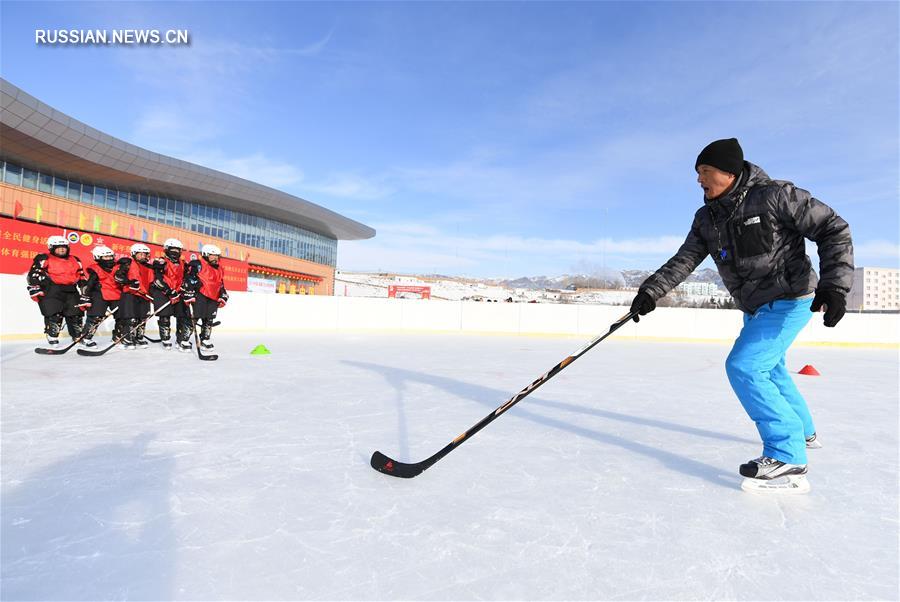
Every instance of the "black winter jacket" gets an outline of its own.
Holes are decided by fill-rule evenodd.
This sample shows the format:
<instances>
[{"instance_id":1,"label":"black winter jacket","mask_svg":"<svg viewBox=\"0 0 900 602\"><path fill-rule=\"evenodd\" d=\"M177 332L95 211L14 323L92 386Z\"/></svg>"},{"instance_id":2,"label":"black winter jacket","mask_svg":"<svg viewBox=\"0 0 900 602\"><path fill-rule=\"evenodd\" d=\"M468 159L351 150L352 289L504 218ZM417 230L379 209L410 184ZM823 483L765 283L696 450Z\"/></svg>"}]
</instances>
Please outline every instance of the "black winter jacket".
<instances>
[{"instance_id":1,"label":"black winter jacket","mask_svg":"<svg viewBox=\"0 0 900 602\"><path fill-rule=\"evenodd\" d=\"M848 224L830 208L790 182L773 180L759 167L745 161L742 176L737 186L723 197L705 201L705 205L696 212L691 229L685 241L674 256L642 283L640 290L658 300L687 278L708 255L712 256L725 285L741 311L752 313L765 304L778 299L799 298L817 289L834 290L846 295L851 287L854 269L852 241ZM821 275L820 283L805 250L804 237L817 243Z\"/></svg>"}]
</instances>

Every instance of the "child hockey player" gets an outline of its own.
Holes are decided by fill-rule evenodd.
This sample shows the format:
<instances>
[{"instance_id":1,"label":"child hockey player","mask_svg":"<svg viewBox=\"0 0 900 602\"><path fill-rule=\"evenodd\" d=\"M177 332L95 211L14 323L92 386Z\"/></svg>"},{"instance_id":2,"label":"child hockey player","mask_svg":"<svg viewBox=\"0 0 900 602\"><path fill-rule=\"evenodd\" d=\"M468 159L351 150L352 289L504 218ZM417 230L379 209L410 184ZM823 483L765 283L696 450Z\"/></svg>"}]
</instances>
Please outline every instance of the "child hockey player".
<instances>
[{"instance_id":1,"label":"child hockey player","mask_svg":"<svg viewBox=\"0 0 900 602\"><path fill-rule=\"evenodd\" d=\"M110 248L101 245L94 248L92 252L93 262L86 268L87 280L82 294L89 302L86 314L85 333L82 343L85 347L96 347L93 337L97 329L104 320L108 311L117 310L113 317L115 322L113 338L118 338L122 333L122 321L121 313L118 309L121 293L121 286L115 281L114 268L116 264L114 253Z\"/></svg>"},{"instance_id":2,"label":"child hockey player","mask_svg":"<svg viewBox=\"0 0 900 602\"><path fill-rule=\"evenodd\" d=\"M119 258L118 267L115 273L115 281L122 286L122 294L119 311L122 315L124 335L123 345L125 349L145 348L149 345L144 336L146 319L151 312L151 298L149 292L154 275L150 265L150 248L141 243L136 243L130 247L131 258Z\"/></svg>"},{"instance_id":3,"label":"child hockey player","mask_svg":"<svg viewBox=\"0 0 900 602\"><path fill-rule=\"evenodd\" d=\"M56 235L48 238L48 246L49 254L37 254L27 275L27 290L32 299L37 302L44 319L46 337L49 344L54 347L59 344L58 336L64 319L70 336L75 340L82 332L83 311L88 303L83 297L77 286L84 281L85 276L81 261L75 256L70 254L69 242L65 237Z\"/></svg>"},{"instance_id":4,"label":"child hockey player","mask_svg":"<svg viewBox=\"0 0 900 602\"><path fill-rule=\"evenodd\" d=\"M187 349L191 347L189 342L190 328L187 322L187 311L180 299L182 285L184 280L185 264L181 259L183 246L179 240L171 238L164 242L164 257L155 258L152 265L155 276L151 289L154 307L162 307L168 301L170 305L161 310L158 316L158 322L161 342L164 349L172 349L171 334L171 318L174 314L176 321L176 340L180 348L183 343L187 343Z\"/></svg>"},{"instance_id":5,"label":"child hockey player","mask_svg":"<svg viewBox=\"0 0 900 602\"><path fill-rule=\"evenodd\" d=\"M186 269L183 298L184 303L192 306L194 320L201 323L200 340L200 347L205 350L212 350L214 346L211 340L212 327L218 310L226 305L228 298L224 285L222 268L220 264L221 251L217 246L209 244L203 246L200 259L191 260ZM190 328L196 327L192 324Z\"/></svg>"}]
</instances>

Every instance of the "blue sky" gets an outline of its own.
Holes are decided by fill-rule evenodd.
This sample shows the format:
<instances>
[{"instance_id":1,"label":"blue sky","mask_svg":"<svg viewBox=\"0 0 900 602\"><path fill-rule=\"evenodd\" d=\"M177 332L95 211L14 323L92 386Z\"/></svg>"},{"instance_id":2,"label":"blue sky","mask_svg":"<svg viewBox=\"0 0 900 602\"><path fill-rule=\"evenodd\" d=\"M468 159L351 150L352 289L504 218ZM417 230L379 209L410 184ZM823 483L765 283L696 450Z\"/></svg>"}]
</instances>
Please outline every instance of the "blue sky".
<instances>
[{"instance_id":1,"label":"blue sky","mask_svg":"<svg viewBox=\"0 0 900 602\"><path fill-rule=\"evenodd\" d=\"M898 266L900 131L898 120L898 3L781 2L381 3L237 2L45 3L3 1L0 69L4 78L60 110L114 136L146 148L263 183L310 200L378 229L376 239L339 243L338 268L480 276L554 275L603 269L655 269L677 249L703 199L692 168L698 151L712 139L737 136L748 158L776 178L791 180L832 206L852 225L858 266ZM35 45L34 29L188 28L193 42L187 47L52 47Z\"/></svg>"}]
</instances>

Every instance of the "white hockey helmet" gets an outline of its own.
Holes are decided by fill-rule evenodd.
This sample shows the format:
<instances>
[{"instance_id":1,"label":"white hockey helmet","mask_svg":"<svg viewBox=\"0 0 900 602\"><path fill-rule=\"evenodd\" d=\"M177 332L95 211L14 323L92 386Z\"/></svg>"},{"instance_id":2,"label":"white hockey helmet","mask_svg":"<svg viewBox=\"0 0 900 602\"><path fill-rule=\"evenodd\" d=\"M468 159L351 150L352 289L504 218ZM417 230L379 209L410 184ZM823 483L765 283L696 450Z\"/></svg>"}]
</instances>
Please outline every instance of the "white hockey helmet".
<instances>
[{"instance_id":1,"label":"white hockey helmet","mask_svg":"<svg viewBox=\"0 0 900 602\"><path fill-rule=\"evenodd\" d=\"M130 248L130 252L132 257L138 253L146 253L149 255L151 252L150 248L146 245L142 243L134 243Z\"/></svg>"},{"instance_id":2,"label":"white hockey helmet","mask_svg":"<svg viewBox=\"0 0 900 602\"><path fill-rule=\"evenodd\" d=\"M205 244L202 249L201 255L205 257L213 255L221 256L221 251L219 247L215 245L211 244Z\"/></svg>"},{"instance_id":3,"label":"white hockey helmet","mask_svg":"<svg viewBox=\"0 0 900 602\"><path fill-rule=\"evenodd\" d=\"M95 260L98 260L105 257L114 257L114 251L108 247L102 245L98 245L92 249L92 255Z\"/></svg>"},{"instance_id":4,"label":"white hockey helmet","mask_svg":"<svg viewBox=\"0 0 900 602\"><path fill-rule=\"evenodd\" d=\"M184 249L183 245L180 240L173 238L167 238L164 243L164 248L173 248Z\"/></svg>"},{"instance_id":5,"label":"white hockey helmet","mask_svg":"<svg viewBox=\"0 0 900 602\"><path fill-rule=\"evenodd\" d=\"M53 250L54 247L64 246L68 247L70 243L66 237L58 235L54 235L49 237L47 242L49 250Z\"/></svg>"}]
</instances>

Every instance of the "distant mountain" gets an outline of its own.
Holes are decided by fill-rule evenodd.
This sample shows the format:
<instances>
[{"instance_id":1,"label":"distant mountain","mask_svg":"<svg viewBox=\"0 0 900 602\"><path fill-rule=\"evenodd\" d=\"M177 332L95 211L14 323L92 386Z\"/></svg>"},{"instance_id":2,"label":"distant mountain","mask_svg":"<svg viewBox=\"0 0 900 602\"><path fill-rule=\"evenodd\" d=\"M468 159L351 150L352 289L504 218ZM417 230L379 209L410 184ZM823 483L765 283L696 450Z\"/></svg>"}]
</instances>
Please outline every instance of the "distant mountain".
<instances>
[{"instance_id":1,"label":"distant mountain","mask_svg":"<svg viewBox=\"0 0 900 602\"><path fill-rule=\"evenodd\" d=\"M705 268L694 272L685 280L688 282L708 282L717 284L719 287L724 289L724 284L717 270L709 268Z\"/></svg>"},{"instance_id":2,"label":"distant mountain","mask_svg":"<svg viewBox=\"0 0 900 602\"><path fill-rule=\"evenodd\" d=\"M559 288L561 283L560 278L549 278L545 276L538 276L534 277L522 277L512 280L503 280L496 282L497 285L509 288L517 288L533 290L540 290L548 288Z\"/></svg>"}]
</instances>

